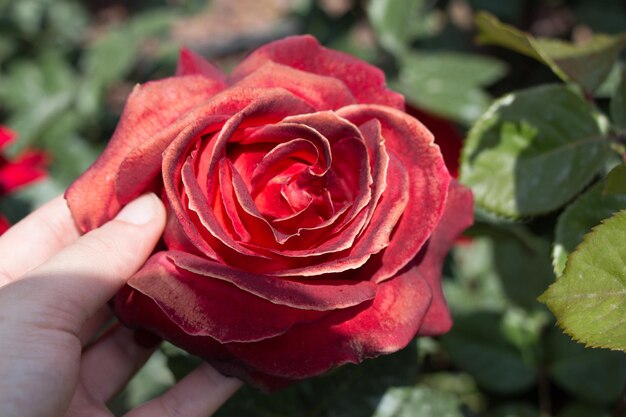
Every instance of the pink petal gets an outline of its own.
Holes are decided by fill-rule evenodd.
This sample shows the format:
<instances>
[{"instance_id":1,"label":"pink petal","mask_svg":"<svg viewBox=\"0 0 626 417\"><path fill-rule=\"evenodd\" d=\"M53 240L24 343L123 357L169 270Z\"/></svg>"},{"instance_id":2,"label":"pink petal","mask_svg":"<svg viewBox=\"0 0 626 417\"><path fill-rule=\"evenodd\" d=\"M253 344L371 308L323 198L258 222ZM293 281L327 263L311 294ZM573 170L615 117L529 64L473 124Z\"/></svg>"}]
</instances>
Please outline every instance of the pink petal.
<instances>
[{"instance_id":1,"label":"pink petal","mask_svg":"<svg viewBox=\"0 0 626 417\"><path fill-rule=\"evenodd\" d=\"M454 243L459 234L473 223L473 197L470 190L454 180L451 183L442 219L428 242L423 258L416 267L429 286L433 295L433 300L424 320L423 324L419 331L419 335L439 335L448 331L452 325L452 321L443 293L441 283L441 270L446 255Z\"/></svg>"},{"instance_id":2,"label":"pink petal","mask_svg":"<svg viewBox=\"0 0 626 417\"><path fill-rule=\"evenodd\" d=\"M322 47L315 38L309 35L293 36L267 44L256 50L237 66L232 75L233 80L239 80L258 70L268 62L272 62L291 67L298 70L335 78L343 82L359 103L368 103L385 105L404 110L404 100L401 95L386 88L384 74L381 70L354 57L344 53Z\"/></svg>"}]
</instances>

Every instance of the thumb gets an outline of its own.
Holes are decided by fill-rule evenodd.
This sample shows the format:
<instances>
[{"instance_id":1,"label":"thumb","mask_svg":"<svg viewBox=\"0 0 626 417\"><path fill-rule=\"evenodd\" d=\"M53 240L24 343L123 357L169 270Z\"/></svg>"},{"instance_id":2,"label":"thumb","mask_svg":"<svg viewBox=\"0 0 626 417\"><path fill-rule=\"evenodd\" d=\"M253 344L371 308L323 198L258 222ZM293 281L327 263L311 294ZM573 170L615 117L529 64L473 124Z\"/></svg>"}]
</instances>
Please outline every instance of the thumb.
<instances>
[{"instance_id":1,"label":"thumb","mask_svg":"<svg viewBox=\"0 0 626 417\"><path fill-rule=\"evenodd\" d=\"M15 314L25 314L27 318L31 313L57 311L71 329L78 331L85 321L109 300L142 265L152 252L162 233L165 222L165 209L157 196L151 193L142 196L125 206L114 219L100 227L89 232L17 281L3 288L0 306L5 301L16 301L11 311Z\"/></svg>"}]
</instances>

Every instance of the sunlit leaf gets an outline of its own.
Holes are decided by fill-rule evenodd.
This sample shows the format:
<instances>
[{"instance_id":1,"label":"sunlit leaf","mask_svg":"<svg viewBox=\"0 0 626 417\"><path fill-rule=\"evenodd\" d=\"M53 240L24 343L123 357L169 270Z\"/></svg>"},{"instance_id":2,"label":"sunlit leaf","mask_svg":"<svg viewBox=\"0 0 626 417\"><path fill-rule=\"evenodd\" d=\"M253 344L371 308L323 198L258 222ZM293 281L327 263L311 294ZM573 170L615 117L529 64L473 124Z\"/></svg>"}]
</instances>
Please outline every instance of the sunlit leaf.
<instances>
[{"instance_id":1,"label":"sunlit leaf","mask_svg":"<svg viewBox=\"0 0 626 417\"><path fill-rule=\"evenodd\" d=\"M603 183L598 183L568 206L559 217L555 231L555 242L552 255L554 271L559 277L563 272L568 256L582 240L584 235L603 220L609 217L614 213L622 209L626 209L626 195L607 195L603 193Z\"/></svg>"},{"instance_id":2,"label":"sunlit leaf","mask_svg":"<svg viewBox=\"0 0 626 417\"><path fill-rule=\"evenodd\" d=\"M575 44L555 39L537 38L501 22L494 16L486 12L480 12L476 18L476 23L479 30L478 41L485 44L494 44L511 49L526 55L546 64L563 80L576 82L586 90L593 91L605 80L618 57L621 50L626 44L626 34L612 36L600 34L594 35L592 39L582 44Z\"/></svg>"},{"instance_id":3,"label":"sunlit leaf","mask_svg":"<svg viewBox=\"0 0 626 417\"><path fill-rule=\"evenodd\" d=\"M584 237L583 241L569 257L563 275L540 298L554 313L560 326L577 341L592 347L603 347L622 350L626 349L626 272L625 266L626 252L626 211L621 211L605 221Z\"/></svg>"},{"instance_id":4,"label":"sunlit leaf","mask_svg":"<svg viewBox=\"0 0 626 417\"><path fill-rule=\"evenodd\" d=\"M546 85L509 94L496 101L490 108L475 124L469 134L463 150L460 177L462 182L472 188L477 203L486 209L502 216L516 218L538 215L557 209L570 200L592 179L603 166L610 149L608 141L604 138L601 124L594 115L592 107L573 90L562 85Z\"/></svg>"},{"instance_id":5,"label":"sunlit leaf","mask_svg":"<svg viewBox=\"0 0 626 417\"><path fill-rule=\"evenodd\" d=\"M372 417L404 417L427 416L464 417L464 414L461 409L459 400L452 395L447 393L427 388L415 387L395 387L390 389L385 393Z\"/></svg>"}]
</instances>

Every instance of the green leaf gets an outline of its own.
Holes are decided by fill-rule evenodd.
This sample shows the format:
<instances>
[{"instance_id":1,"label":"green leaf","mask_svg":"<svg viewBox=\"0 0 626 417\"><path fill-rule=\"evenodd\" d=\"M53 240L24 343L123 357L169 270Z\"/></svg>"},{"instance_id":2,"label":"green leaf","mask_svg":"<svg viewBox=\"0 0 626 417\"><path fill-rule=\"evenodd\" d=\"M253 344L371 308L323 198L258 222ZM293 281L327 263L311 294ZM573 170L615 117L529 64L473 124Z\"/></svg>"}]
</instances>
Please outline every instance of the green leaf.
<instances>
[{"instance_id":1,"label":"green leaf","mask_svg":"<svg viewBox=\"0 0 626 417\"><path fill-rule=\"evenodd\" d=\"M127 75L134 65L137 58L137 52L138 42L124 30L113 30L89 46L83 58L82 65L88 79L99 82L106 86L112 82L122 78Z\"/></svg>"},{"instance_id":2,"label":"green leaf","mask_svg":"<svg viewBox=\"0 0 626 417\"><path fill-rule=\"evenodd\" d=\"M540 301L546 304L555 315L560 326L576 340L592 347L602 347L622 350L626 349L626 332L623 327L626 320L626 269L623 262L626 256L626 211L621 211L605 221L584 237L583 241L570 256L563 274L541 297Z\"/></svg>"},{"instance_id":3,"label":"green leaf","mask_svg":"<svg viewBox=\"0 0 626 417\"><path fill-rule=\"evenodd\" d=\"M552 254L554 272L559 276L563 273L568 256L583 239L583 236L599 223L621 209L626 209L626 195L603 195L603 182L597 184L580 196L564 210L558 219L555 231L555 242Z\"/></svg>"},{"instance_id":4,"label":"green leaf","mask_svg":"<svg viewBox=\"0 0 626 417\"><path fill-rule=\"evenodd\" d=\"M606 79L617 59L621 50L626 44L626 33L615 36L599 34L593 36L591 40L583 44L574 44L559 40L543 38L536 38L529 34L518 30L501 22L494 16L486 12L479 12L476 18L476 22L479 32L477 40L484 44L494 44L511 49L535 59L549 66L555 74L565 81L571 81L580 85L587 91L594 91Z\"/></svg>"},{"instance_id":5,"label":"green leaf","mask_svg":"<svg viewBox=\"0 0 626 417\"><path fill-rule=\"evenodd\" d=\"M577 398L593 403L609 405L620 398L626 385L626 357L623 353L597 349L587 349L581 345L574 342L558 329L552 328L546 339L550 375L556 384Z\"/></svg>"},{"instance_id":6,"label":"green leaf","mask_svg":"<svg viewBox=\"0 0 626 417\"><path fill-rule=\"evenodd\" d=\"M607 195L622 195L626 194L626 164L622 164L615 167L611 170L607 176L605 185L603 193Z\"/></svg>"},{"instance_id":7,"label":"green leaf","mask_svg":"<svg viewBox=\"0 0 626 417\"><path fill-rule=\"evenodd\" d=\"M454 363L471 374L476 380L478 384L487 390L498 393L514 393L523 391L532 386L536 378L536 373L534 364L527 361L519 350L507 340L501 329L501 318L498 314L488 313L475 313L467 315L455 317L455 325L451 332L441 338L441 343L450 356Z\"/></svg>"},{"instance_id":8,"label":"green leaf","mask_svg":"<svg viewBox=\"0 0 626 417\"><path fill-rule=\"evenodd\" d=\"M418 12L422 5L423 0L372 0L367 7L367 15L377 35L378 39L383 47L392 53L401 54L407 49L407 45L411 40L412 30L414 21L418 16Z\"/></svg>"},{"instance_id":9,"label":"green leaf","mask_svg":"<svg viewBox=\"0 0 626 417\"><path fill-rule=\"evenodd\" d=\"M620 81L612 96L610 106L611 115L614 127L620 130L626 130L626 67L622 68Z\"/></svg>"},{"instance_id":10,"label":"green leaf","mask_svg":"<svg viewBox=\"0 0 626 417\"><path fill-rule=\"evenodd\" d=\"M373 417L404 417L427 416L464 417L464 413L461 411L460 402L455 396L447 393L427 388L415 387L395 387L389 389L382 398Z\"/></svg>"},{"instance_id":11,"label":"green leaf","mask_svg":"<svg viewBox=\"0 0 626 417\"><path fill-rule=\"evenodd\" d=\"M583 189L603 166L610 151L609 143L603 136L602 126L591 106L570 88L560 85L545 85L509 94L497 100L477 122L470 131L462 153L460 178L462 182L472 188L477 203L487 210L506 217L519 218L543 214L559 208Z\"/></svg>"},{"instance_id":12,"label":"green leaf","mask_svg":"<svg viewBox=\"0 0 626 417\"><path fill-rule=\"evenodd\" d=\"M495 262L495 268L501 279L507 297L519 306L529 310L538 307L536 299L554 279L554 276L550 262L550 246L546 241L535 236L522 226L501 226L497 228L492 228L491 234L493 238L493 258Z\"/></svg>"},{"instance_id":13,"label":"green leaf","mask_svg":"<svg viewBox=\"0 0 626 417\"><path fill-rule=\"evenodd\" d=\"M413 52L404 55L401 60L397 89L407 96L409 101L422 108L443 116L470 125L487 109L492 99L481 88L492 83L504 75L507 67L500 61L474 54L451 52Z\"/></svg>"}]
</instances>

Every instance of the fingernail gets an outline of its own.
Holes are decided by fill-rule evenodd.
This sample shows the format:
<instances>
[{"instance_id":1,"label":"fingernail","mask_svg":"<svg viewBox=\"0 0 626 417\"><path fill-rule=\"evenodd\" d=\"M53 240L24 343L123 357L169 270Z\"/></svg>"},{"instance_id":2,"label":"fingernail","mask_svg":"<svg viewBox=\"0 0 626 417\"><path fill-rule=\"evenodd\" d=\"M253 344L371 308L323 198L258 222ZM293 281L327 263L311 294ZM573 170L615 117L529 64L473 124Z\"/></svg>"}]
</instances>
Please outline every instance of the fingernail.
<instances>
[{"instance_id":1,"label":"fingernail","mask_svg":"<svg viewBox=\"0 0 626 417\"><path fill-rule=\"evenodd\" d=\"M117 220L119 220L136 225L143 225L149 223L154 218L157 211L157 198L154 194L150 193L142 196L129 203L120 211L116 217Z\"/></svg>"}]
</instances>

